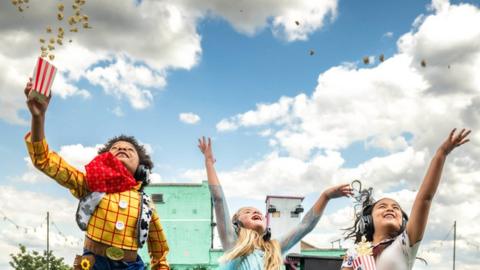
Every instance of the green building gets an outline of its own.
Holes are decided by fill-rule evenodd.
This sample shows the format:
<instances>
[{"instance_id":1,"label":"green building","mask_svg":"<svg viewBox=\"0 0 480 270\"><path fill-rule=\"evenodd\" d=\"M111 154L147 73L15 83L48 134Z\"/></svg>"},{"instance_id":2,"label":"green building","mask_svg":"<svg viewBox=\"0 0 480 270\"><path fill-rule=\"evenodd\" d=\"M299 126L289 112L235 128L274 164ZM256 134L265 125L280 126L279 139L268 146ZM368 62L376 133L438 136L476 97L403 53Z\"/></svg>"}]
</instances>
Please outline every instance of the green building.
<instances>
[{"instance_id":1,"label":"green building","mask_svg":"<svg viewBox=\"0 0 480 270\"><path fill-rule=\"evenodd\" d=\"M218 269L218 260L223 254L223 250L213 248L213 239L215 227L213 212L213 206L207 182L203 181L201 184L169 183L153 184L146 187L145 192L151 196L154 202L166 235L170 251L167 258L172 270L197 270ZM344 250L322 250L311 248L307 250L302 249L302 254L315 255L340 256L344 254ZM147 266L150 262L146 246L139 252Z\"/></svg>"}]
</instances>

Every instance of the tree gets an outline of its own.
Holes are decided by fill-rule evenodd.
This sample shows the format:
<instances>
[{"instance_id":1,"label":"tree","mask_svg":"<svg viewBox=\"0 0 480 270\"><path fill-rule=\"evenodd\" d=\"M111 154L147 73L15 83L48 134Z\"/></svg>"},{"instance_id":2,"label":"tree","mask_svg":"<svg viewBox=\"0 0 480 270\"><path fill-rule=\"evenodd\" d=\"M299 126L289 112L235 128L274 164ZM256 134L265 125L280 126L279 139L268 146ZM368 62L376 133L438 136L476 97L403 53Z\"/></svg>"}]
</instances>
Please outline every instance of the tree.
<instances>
[{"instance_id":1,"label":"tree","mask_svg":"<svg viewBox=\"0 0 480 270\"><path fill-rule=\"evenodd\" d=\"M49 263L49 270L72 270L72 267L64 263L64 258L56 258L50 250L48 253L48 257L46 251L43 251L43 255L36 251L28 252L26 246L19 244L20 252L16 254L10 254L11 260L9 263L14 269L19 270L47 270L47 257Z\"/></svg>"}]
</instances>

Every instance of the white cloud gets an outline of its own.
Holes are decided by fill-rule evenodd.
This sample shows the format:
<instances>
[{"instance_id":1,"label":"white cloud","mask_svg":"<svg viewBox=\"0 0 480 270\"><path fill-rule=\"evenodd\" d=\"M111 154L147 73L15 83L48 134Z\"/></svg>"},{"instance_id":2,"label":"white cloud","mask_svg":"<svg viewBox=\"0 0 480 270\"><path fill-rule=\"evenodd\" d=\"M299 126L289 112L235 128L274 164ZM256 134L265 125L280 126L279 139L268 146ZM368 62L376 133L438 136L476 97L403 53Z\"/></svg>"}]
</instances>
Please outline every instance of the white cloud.
<instances>
[{"instance_id":1,"label":"white cloud","mask_svg":"<svg viewBox=\"0 0 480 270\"><path fill-rule=\"evenodd\" d=\"M291 1L277 1L273 0L259 1L250 0L225 2L221 0L182 0L180 1L168 1L182 6L193 13L204 13L208 16L218 16L229 22L238 31L252 36L267 27L271 29L272 33L276 36L287 41L306 40L310 34L322 28L327 20L333 21L336 17L338 0L314 1L307 0ZM298 20L299 25L295 24Z\"/></svg>"},{"instance_id":2,"label":"white cloud","mask_svg":"<svg viewBox=\"0 0 480 270\"><path fill-rule=\"evenodd\" d=\"M130 59L125 56L119 56L114 63L109 64L105 67L96 67L86 72L85 76L92 85L99 85L109 94L119 99L126 98L134 109L143 109L150 106L153 100L153 91L164 87L166 83L164 76L143 65L137 65Z\"/></svg>"},{"instance_id":3,"label":"white cloud","mask_svg":"<svg viewBox=\"0 0 480 270\"><path fill-rule=\"evenodd\" d=\"M123 117L125 115L121 107L120 106L116 106L115 108L111 110L112 113L118 117Z\"/></svg>"},{"instance_id":4,"label":"white cloud","mask_svg":"<svg viewBox=\"0 0 480 270\"><path fill-rule=\"evenodd\" d=\"M90 97L92 93L76 86L82 78L95 85L101 86L106 93L120 99L125 98L133 108L142 109L151 105L155 92L166 85L165 70L172 68L191 69L197 62L201 52L200 37L196 32L196 21L198 17L190 16L178 7L169 3L153 1L143 1L137 6L134 1L89 1L83 9L89 16L93 29L73 35L66 33L66 40L73 39L72 43L64 42L66 46L56 48L56 59L53 63L60 69L52 88L52 93L63 98L74 96ZM0 118L6 121L24 125L26 121L18 116L18 111L25 108L22 90L33 67L39 51L38 38L43 35L45 26L52 23L56 11L55 1L45 1L41 3L31 2L30 7L23 15L15 11L12 3L1 1L0 6L0 59L2 63L0 82L3 86L0 94L5 98L0 101Z\"/></svg>"},{"instance_id":5,"label":"white cloud","mask_svg":"<svg viewBox=\"0 0 480 270\"><path fill-rule=\"evenodd\" d=\"M158 183L162 183L162 178L160 174L156 173L152 173L150 176L151 183L153 184Z\"/></svg>"},{"instance_id":6,"label":"white cloud","mask_svg":"<svg viewBox=\"0 0 480 270\"><path fill-rule=\"evenodd\" d=\"M390 32L386 32L383 36L387 38L389 38L393 37L393 32L389 31Z\"/></svg>"},{"instance_id":7,"label":"white cloud","mask_svg":"<svg viewBox=\"0 0 480 270\"><path fill-rule=\"evenodd\" d=\"M266 124L277 121L277 120L287 118L289 113L297 99L301 99L303 96L293 99L289 97L281 97L278 103L266 104L261 103L256 105L256 110L252 110L245 113L239 114L235 116L228 119L223 119L218 123L216 127L218 131L233 131L242 126L248 127L253 126L257 126ZM282 121L286 122L287 120Z\"/></svg>"},{"instance_id":8,"label":"white cloud","mask_svg":"<svg viewBox=\"0 0 480 270\"><path fill-rule=\"evenodd\" d=\"M63 98L79 96L85 98L91 97L95 93L78 87L80 80L85 79L90 84L100 86L105 93L119 99L125 99L134 109L144 109L152 105L156 93L167 85L167 71L175 69L192 69L199 61L202 50L200 45L201 37L197 30L198 22L209 17L219 17L224 19L238 31L252 36L265 28L270 28L274 35L288 41L305 40L314 32L322 28L326 20L336 18L337 0L319 1L266 1L260 2L251 0L226 3L220 0L182 1L163 0L159 1L120 1L89 1L82 9L89 15L93 29L74 34L67 33L64 41L65 46L56 48L56 58L54 62L59 71L52 88L52 93ZM55 16L55 1L30 2L30 8L21 14L8 2L0 0L0 60L2 64L0 71L0 95L5 98L0 101L0 119L17 124L26 124L26 121L19 116L18 112L25 109L22 90L29 76L32 72L35 60L39 53L39 36L46 38L44 31L45 27L50 24ZM51 26L57 27L58 21ZM72 44L66 41L73 39Z\"/></svg>"},{"instance_id":9,"label":"white cloud","mask_svg":"<svg viewBox=\"0 0 480 270\"><path fill-rule=\"evenodd\" d=\"M50 242L51 248L56 256L60 257L64 257L67 263L73 262L73 258L74 254L81 252L82 242L82 234L75 223L74 216L76 209L76 199L67 200L52 197L37 192L23 191L10 186L0 186L0 195L3 199L0 203L0 217L5 215L19 226L19 230L14 225L3 219L0 220L1 227L0 234L1 241L0 248L0 268L6 268L10 259L9 254L18 252L18 244L21 243L32 249L40 251L45 249L46 241L46 212L50 211L50 221L54 223L50 226ZM57 227L62 232L61 236L57 230Z\"/></svg>"},{"instance_id":10,"label":"white cloud","mask_svg":"<svg viewBox=\"0 0 480 270\"><path fill-rule=\"evenodd\" d=\"M196 124L201 120L199 116L196 114L189 112L187 113L180 113L179 116L179 120L184 123L189 124Z\"/></svg>"},{"instance_id":11,"label":"white cloud","mask_svg":"<svg viewBox=\"0 0 480 270\"><path fill-rule=\"evenodd\" d=\"M260 133L259 131L259 135L263 137L267 137L271 135L273 131L271 130L273 129L266 129L262 130Z\"/></svg>"}]
</instances>

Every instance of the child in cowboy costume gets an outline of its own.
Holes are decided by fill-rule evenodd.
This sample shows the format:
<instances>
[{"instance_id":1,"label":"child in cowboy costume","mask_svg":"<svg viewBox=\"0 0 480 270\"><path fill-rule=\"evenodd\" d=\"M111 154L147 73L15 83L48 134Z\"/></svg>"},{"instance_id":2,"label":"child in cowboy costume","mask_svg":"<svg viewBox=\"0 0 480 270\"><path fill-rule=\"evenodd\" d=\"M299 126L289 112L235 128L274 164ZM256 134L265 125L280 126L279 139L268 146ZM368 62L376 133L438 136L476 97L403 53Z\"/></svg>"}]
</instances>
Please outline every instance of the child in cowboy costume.
<instances>
[{"instance_id":1,"label":"child in cowboy costume","mask_svg":"<svg viewBox=\"0 0 480 270\"><path fill-rule=\"evenodd\" d=\"M151 259L151 269L170 269L165 257L169 250L159 217L150 199L143 191L143 186L148 183L148 174L154 165L145 150L133 137L121 136L113 138L102 148L98 151L99 155L87 165L85 174L65 162L57 153L50 151L44 135L45 114L50 98L40 99L31 94L32 84L30 80L25 89L28 107L32 116L31 131L26 135L25 139L29 154L33 163L37 168L63 186L69 189L73 196L80 200L76 216L77 225L86 232L83 255L75 259L75 269L144 269L144 264L137 252L144 244L148 245L149 252Z\"/></svg>"}]
</instances>

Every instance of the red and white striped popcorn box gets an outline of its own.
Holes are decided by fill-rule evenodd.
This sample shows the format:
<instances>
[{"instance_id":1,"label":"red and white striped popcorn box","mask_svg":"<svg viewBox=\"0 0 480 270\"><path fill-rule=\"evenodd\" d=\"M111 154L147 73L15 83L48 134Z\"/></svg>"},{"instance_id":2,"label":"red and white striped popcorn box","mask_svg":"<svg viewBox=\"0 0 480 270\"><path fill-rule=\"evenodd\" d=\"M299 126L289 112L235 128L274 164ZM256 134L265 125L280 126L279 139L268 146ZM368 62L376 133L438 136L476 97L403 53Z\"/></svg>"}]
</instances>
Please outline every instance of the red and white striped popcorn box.
<instances>
[{"instance_id":1,"label":"red and white striped popcorn box","mask_svg":"<svg viewBox=\"0 0 480 270\"><path fill-rule=\"evenodd\" d=\"M36 64L34 71L33 78L33 82L32 89L38 93L46 97L50 96L50 90L54 80L57 71L56 67L44 59L39 57Z\"/></svg>"},{"instance_id":2,"label":"red and white striped popcorn box","mask_svg":"<svg viewBox=\"0 0 480 270\"><path fill-rule=\"evenodd\" d=\"M362 256L358 256L353 262L353 269L356 270L376 270L375 260L373 256L369 255L360 255Z\"/></svg>"}]
</instances>

